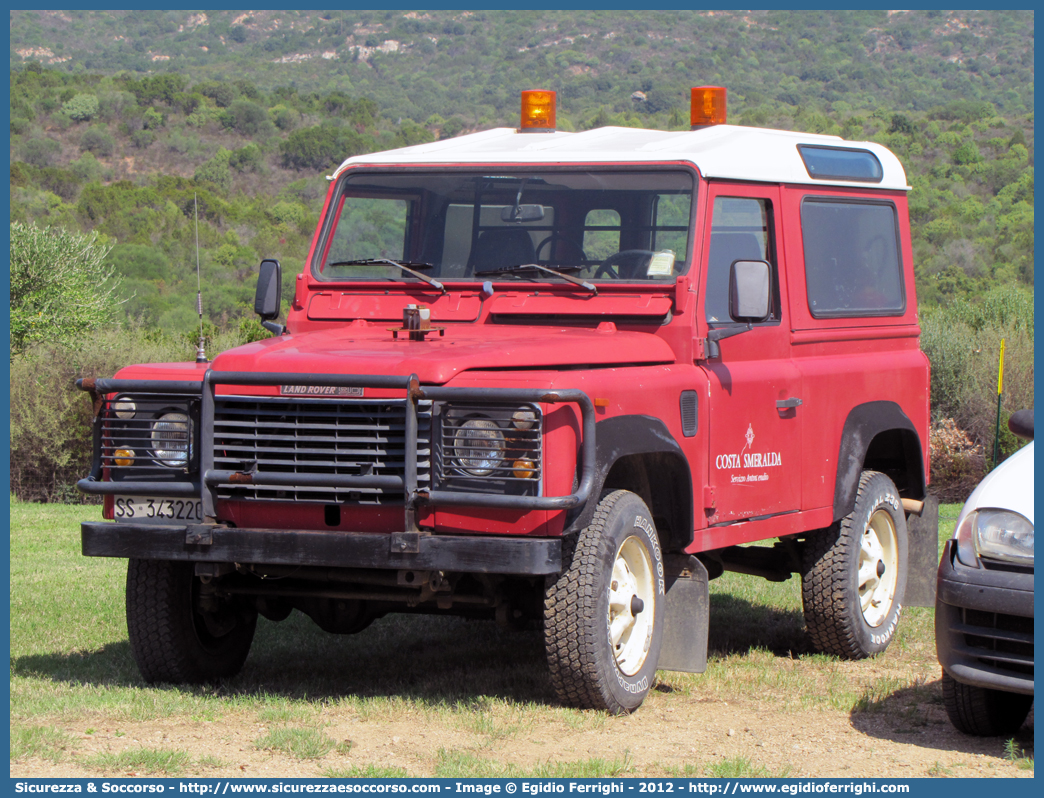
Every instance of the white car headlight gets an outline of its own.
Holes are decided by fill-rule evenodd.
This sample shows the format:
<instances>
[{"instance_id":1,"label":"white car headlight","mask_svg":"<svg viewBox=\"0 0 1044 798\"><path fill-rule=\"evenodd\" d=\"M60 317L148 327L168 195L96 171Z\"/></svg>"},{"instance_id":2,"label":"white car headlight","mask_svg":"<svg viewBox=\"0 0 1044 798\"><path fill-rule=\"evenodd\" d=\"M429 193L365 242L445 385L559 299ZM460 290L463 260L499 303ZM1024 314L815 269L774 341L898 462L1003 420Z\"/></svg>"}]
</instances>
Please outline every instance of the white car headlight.
<instances>
[{"instance_id":1,"label":"white car headlight","mask_svg":"<svg viewBox=\"0 0 1044 798\"><path fill-rule=\"evenodd\" d=\"M187 465L190 453L189 426L188 416L182 413L172 412L165 414L153 423L151 434L154 456L160 463L169 467L183 467Z\"/></svg>"},{"instance_id":2,"label":"white car headlight","mask_svg":"<svg viewBox=\"0 0 1044 798\"><path fill-rule=\"evenodd\" d=\"M1032 566L1034 562L1034 526L1026 517L1012 511L986 508L970 512L963 520L956 533L958 558L962 563L971 567L977 567L977 557L1011 563Z\"/></svg>"},{"instance_id":3,"label":"white car headlight","mask_svg":"<svg viewBox=\"0 0 1044 798\"><path fill-rule=\"evenodd\" d=\"M456 432L454 444L458 463L461 469L467 473L476 476L488 476L501 466L505 445L504 435L493 420L486 418L473 418L464 422Z\"/></svg>"},{"instance_id":4,"label":"white car headlight","mask_svg":"<svg viewBox=\"0 0 1044 798\"><path fill-rule=\"evenodd\" d=\"M1034 527L1023 515L1007 510L983 509L977 511L976 534L975 544L978 555L983 558L1028 565L1034 565Z\"/></svg>"}]
</instances>

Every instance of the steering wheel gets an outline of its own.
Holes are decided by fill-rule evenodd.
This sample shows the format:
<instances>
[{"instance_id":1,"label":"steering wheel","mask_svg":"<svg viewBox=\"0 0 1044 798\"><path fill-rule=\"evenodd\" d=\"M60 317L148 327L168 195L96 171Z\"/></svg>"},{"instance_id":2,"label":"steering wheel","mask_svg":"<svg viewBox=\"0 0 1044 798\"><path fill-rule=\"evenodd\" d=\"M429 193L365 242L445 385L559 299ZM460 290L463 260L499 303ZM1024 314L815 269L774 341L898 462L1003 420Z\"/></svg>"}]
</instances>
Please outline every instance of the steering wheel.
<instances>
[{"instance_id":1,"label":"steering wheel","mask_svg":"<svg viewBox=\"0 0 1044 798\"><path fill-rule=\"evenodd\" d=\"M655 255L655 251L640 249L632 249L619 251L603 260L595 271L594 278L601 278L607 276L613 279L633 279L638 268L643 264L643 260L651 259Z\"/></svg>"},{"instance_id":2,"label":"steering wheel","mask_svg":"<svg viewBox=\"0 0 1044 798\"><path fill-rule=\"evenodd\" d=\"M537 246L534 254L534 258L537 263L540 263L540 254L544 247L557 240L560 240L568 244L576 250L581 255L581 262L586 262L588 258L581 245L561 232L554 231ZM551 249L549 246L549 264Z\"/></svg>"}]
</instances>

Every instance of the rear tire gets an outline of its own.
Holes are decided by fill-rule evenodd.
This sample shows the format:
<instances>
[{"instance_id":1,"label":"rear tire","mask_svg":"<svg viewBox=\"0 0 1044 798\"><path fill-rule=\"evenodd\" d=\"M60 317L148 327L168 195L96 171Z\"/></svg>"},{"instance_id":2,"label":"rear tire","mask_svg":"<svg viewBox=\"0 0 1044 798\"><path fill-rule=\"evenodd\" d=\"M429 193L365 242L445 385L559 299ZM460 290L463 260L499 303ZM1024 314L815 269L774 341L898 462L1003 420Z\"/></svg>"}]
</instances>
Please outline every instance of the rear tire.
<instances>
[{"instance_id":1,"label":"rear tire","mask_svg":"<svg viewBox=\"0 0 1044 798\"><path fill-rule=\"evenodd\" d=\"M1034 700L1034 696L988 689L958 682L944 671L942 678L943 694L946 711L953 726L965 734L979 736L996 736L1013 734L1020 729L1029 712Z\"/></svg>"},{"instance_id":2,"label":"rear tire","mask_svg":"<svg viewBox=\"0 0 1044 798\"><path fill-rule=\"evenodd\" d=\"M240 670L247 656L255 630L257 614L252 607L214 599L201 601L202 582L195 577L193 563L131 559L128 563L126 594L126 610L129 639L133 655L142 676L146 682L203 683L233 676Z\"/></svg>"},{"instance_id":3,"label":"rear tire","mask_svg":"<svg viewBox=\"0 0 1044 798\"><path fill-rule=\"evenodd\" d=\"M899 620L907 578L908 541L905 516L897 489L885 474L865 470L861 476L853 511L838 523L811 536L806 542L802 578L802 597L807 631L815 650L852 660L862 659L883 652L892 640Z\"/></svg>"},{"instance_id":4,"label":"rear tire","mask_svg":"<svg viewBox=\"0 0 1044 798\"><path fill-rule=\"evenodd\" d=\"M653 683L662 640L665 603L662 555L652 517L644 502L635 494L622 490L609 493L600 500L590 525L573 538L563 541L565 570L556 577L548 577L545 595L545 644L552 683L560 701L568 706L605 710L614 714L629 713L639 707Z\"/></svg>"}]
</instances>

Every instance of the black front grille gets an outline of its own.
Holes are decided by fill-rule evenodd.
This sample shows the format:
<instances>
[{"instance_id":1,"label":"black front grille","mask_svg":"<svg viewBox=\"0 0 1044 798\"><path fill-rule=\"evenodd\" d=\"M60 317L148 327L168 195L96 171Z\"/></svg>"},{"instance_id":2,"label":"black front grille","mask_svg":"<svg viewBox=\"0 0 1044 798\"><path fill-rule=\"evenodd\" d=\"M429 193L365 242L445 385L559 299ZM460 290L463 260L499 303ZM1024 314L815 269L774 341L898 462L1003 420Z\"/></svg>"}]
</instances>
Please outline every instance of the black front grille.
<instances>
[{"instance_id":1,"label":"black front grille","mask_svg":"<svg viewBox=\"0 0 1044 798\"><path fill-rule=\"evenodd\" d=\"M1024 617L963 608L961 612L961 624L957 631L963 635L965 645L970 649L967 653L977 658L981 663L1006 671L1033 676L1033 619Z\"/></svg>"},{"instance_id":2,"label":"black front grille","mask_svg":"<svg viewBox=\"0 0 1044 798\"><path fill-rule=\"evenodd\" d=\"M237 397L219 396L215 398L213 449L214 469L269 474L325 474L363 476L405 476L407 400L289 399L277 397ZM223 484L217 487L217 499L379 504L402 503L405 495L376 488L279 487ZM418 425L417 469L418 489L430 487L431 402L421 402L417 405Z\"/></svg>"}]
</instances>

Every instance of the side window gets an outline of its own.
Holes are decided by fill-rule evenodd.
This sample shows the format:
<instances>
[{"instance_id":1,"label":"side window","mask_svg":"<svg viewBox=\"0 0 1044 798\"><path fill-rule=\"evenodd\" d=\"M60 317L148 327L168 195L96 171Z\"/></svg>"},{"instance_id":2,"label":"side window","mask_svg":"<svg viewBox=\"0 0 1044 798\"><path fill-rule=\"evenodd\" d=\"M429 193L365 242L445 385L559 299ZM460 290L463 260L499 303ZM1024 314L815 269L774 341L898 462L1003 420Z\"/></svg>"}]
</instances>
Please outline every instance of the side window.
<instances>
[{"instance_id":1,"label":"side window","mask_svg":"<svg viewBox=\"0 0 1044 798\"><path fill-rule=\"evenodd\" d=\"M881 202L840 201L831 199L809 198L802 203L801 218L808 302L812 315L816 318L902 315L906 309L899 252L898 228L894 204Z\"/></svg>"},{"instance_id":2,"label":"side window","mask_svg":"<svg viewBox=\"0 0 1044 798\"><path fill-rule=\"evenodd\" d=\"M729 282L731 264L737 260L766 260L773 268L773 284L779 285L775 273L775 255L771 247L772 213L771 203L764 199L717 197L714 202L706 279L705 308L707 321L713 323L729 322ZM774 306L778 306L778 290L774 290ZM773 311L772 318L779 318L778 311Z\"/></svg>"},{"instance_id":3,"label":"side window","mask_svg":"<svg viewBox=\"0 0 1044 798\"><path fill-rule=\"evenodd\" d=\"M620 250L620 240L621 218L618 211L611 209L595 209L588 212L584 224L583 250L589 260L601 261Z\"/></svg>"}]
</instances>

